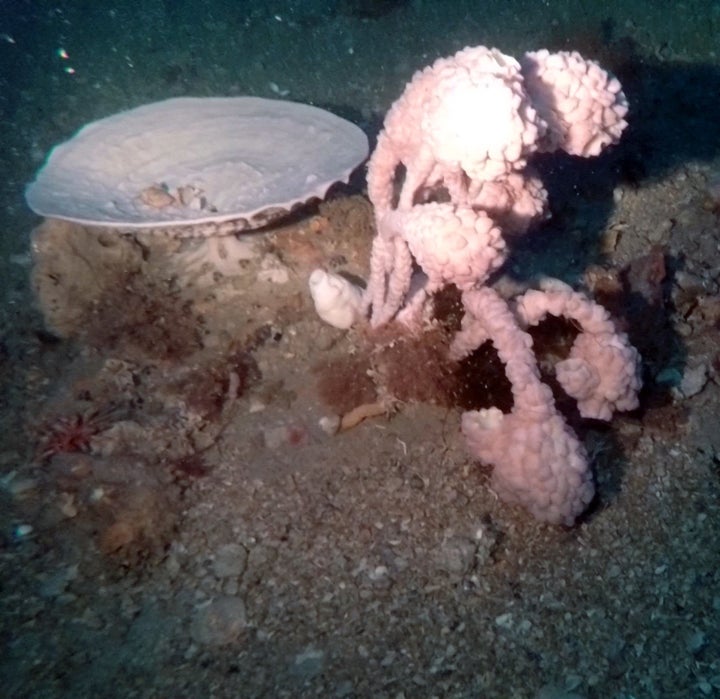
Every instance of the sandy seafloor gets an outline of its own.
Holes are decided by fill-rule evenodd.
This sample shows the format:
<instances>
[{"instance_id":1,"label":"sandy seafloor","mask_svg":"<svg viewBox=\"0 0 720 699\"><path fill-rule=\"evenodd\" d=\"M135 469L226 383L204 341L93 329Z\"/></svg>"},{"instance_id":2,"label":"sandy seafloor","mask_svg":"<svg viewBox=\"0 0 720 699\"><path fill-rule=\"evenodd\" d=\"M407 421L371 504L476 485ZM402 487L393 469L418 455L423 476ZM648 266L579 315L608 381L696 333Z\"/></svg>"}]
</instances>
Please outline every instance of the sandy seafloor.
<instances>
[{"instance_id":1,"label":"sandy seafloor","mask_svg":"<svg viewBox=\"0 0 720 699\"><path fill-rule=\"evenodd\" d=\"M192 2L59 2L4 0L0 5L0 382L0 696L13 698L98 697L290 697L624 699L720 696L720 455L720 295L720 2L448 2L416 1ZM389 106L415 70L465 45L492 45L513 56L542 47L579 50L619 75L631 103L630 125L620 145L593 162L554 158L539 163L552 201L553 219L531 235L509 263L515 277L553 275L602 295L643 354L645 385L639 410L602 425L569 417L592 455L598 500L573 529L546 526L493 498L486 472L466 454L459 431L459 409L409 397L427 358L416 345L388 341L378 350L362 331L338 332L317 319L307 292L307 275L318 264L364 277L373 230L362 181L290 224L229 245L229 267L214 269L219 253L59 226L47 226L33 267L29 233L41 223L24 204L23 191L51 147L92 119L175 95L278 95L327 108L355 122L373 139ZM395 412L331 437L318 426L319 419L368 400L383 381L403 399ZM66 454L52 446L78 419L90 433ZM33 298L31 276L47 304L44 320Z\"/></svg>"}]
</instances>

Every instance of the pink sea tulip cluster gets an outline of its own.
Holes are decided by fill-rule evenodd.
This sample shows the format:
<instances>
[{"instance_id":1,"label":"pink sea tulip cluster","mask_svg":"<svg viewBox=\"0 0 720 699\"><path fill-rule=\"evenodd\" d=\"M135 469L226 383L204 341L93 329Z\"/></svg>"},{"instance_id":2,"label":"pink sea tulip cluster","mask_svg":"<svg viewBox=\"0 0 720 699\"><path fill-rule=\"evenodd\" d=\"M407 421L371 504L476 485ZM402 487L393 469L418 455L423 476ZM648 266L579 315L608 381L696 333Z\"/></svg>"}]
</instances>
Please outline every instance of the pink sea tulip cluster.
<instances>
[{"instance_id":1,"label":"pink sea tulip cluster","mask_svg":"<svg viewBox=\"0 0 720 699\"><path fill-rule=\"evenodd\" d=\"M548 314L574 320L581 328L568 357L556 365L557 379L566 392L576 399L582 416L609 421L614 410L635 409L640 386L638 353L616 329L606 310L558 281L546 281L540 290L529 290L510 304L488 285L489 277L504 263L507 253L503 234L521 234L547 213L547 195L539 179L527 168L533 154L561 149L576 156L591 157L618 140L626 124L627 104L619 82L596 63L571 52L539 51L525 54L521 61L482 46L467 48L416 73L388 114L368 167L368 194L375 208L377 235L373 243L368 286L363 299L374 327L396 318L417 328L432 293L451 283L461 291L466 316L449 352L453 360L465 357L489 339L495 346L512 386L513 408L507 415L495 408L464 413L461 426L472 454L493 466L493 486L502 500L523 505L540 520L571 525L593 497L594 487L585 450L556 409L550 388L542 383L527 328L538 323ZM423 284L411 283L417 266L423 271Z\"/></svg>"},{"instance_id":2,"label":"pink sea tulip cluster","mask_svg":"<svg viewBox=\"0 0 720 699\"><path fill-rule=\"evenodd\" d=\"M513 407L508 415L495 408L466 412L462 419L462 429L472 453L478 458L494 465L492 480L494 489L505 501L525 505L539 520L570 525L592 499L594 489L584 449L555 407L550 388L542 383L532 347L532 337L520 326L534 326L548 314L573 320L581 327L568 359L558 362L555 368L558 380L568 394L577 399L580 412L584 417L609 420L614 410L632 410L638 406L639 376L639 355L623 334L617 331L604 308L555 279L543 283L543 290L529 290L517 299L513 309L490 287L470 290L462 296L465 309L461 331L453 339L450 358L461 359L490 339L504 364L512 387Z\"/></svg>"},{"instance_id":3,"label":"pink sea tulip cluster","mask_svg":"<svg viewBox=\"0 0 720 699\"><path fill-rule=\"evenodd\" d=\"M485 278L506 260L506 245L499 228L484 211L467 206L456 206L445 203L429 203L407 209L389 209L378 223L390 238L395 250L393 265L396 273L390 277L387 287L381 283L374 285L372 275L370 284L374 289L383 293L384 298L372 299L379 305L385 300L385 308L400 306L408 293L411 281L413 260L418 263L427 277L422 293L417 294L414 303L419 309L426 296L452 282L461 290L473 288L479 277ZM390 320L391 315L378 315L377 320L382 323Z\"/></svg>"},{"instance_id":4,"label":"pink sea tulip cluster","mask_svg":"<svg viewBox=\"0 0 720 699\"><path fill-rule=\"evenodd\" d=\"M538 51L524 55L522 63L493 49L481 46L466 48L416 73L389 111L368 166L368 194L376 212L378 235L374 241L366 303L371 310L371 323L376 326L387 322L400 310L406 298L397 291L409 289L412 265L408 266L408 242L396 225L388 225L387 211L426 211L425 198L442 189L455 207L469 207L486 213L508 233L522 233L547 211L547 196L541 182L528 171L528 160L534 153L560 149L579 156L597 155L603 147L617 141L626 125L627 104L619 82L594 62L582 58L578 53ZM489 269L486 264L476 270L477 284L485 283Z\"/></svg>"},{"instance_id":5,"label":"pink sea tulip cluster","mask_svg":"<svg viewBox=\"0 0 720 699\"><path fill-rule=\"evenodd\" d=\"M626 125L627 105L619 81L605 71L595 62L586 60L577 52L561 52L552 54L545 50L526 53L522 60L522 69L526 89L539 116L547 127L538 147L544 151L562 150L573 155L586 157L599 155L604 147L618 141Z\"/></svg>"},{"instance_id":6,"label":"pink sea tulip cluster","mask_svg":"<svg viewBox=\"0 0 720 699\"><path fill-rule=\"evenodd\" d=\"M517 316L527 325L535 325L548 315L573 319L582 329L573 344L568 358L557 363L555 368L558 380L566 393L577 400L579 412L583 417L609 421L615 410L624 411L635 409L638 405L637 395L641 386L638 369L639 355L629 343L626 335L617 331L607 310L557 280L547 280L540 290L529 290L516 303Z\"/></svg>"},{"instance_id":7,"label":"pink sea tulip cluster","mask_svg":"<svg viewBox=\"0 0 720 699\"><path fill-rule=\"evenodd\" d=\"M448 58L442 58L416 74L387 114L377 147L371 159L368 175L368 190L371 201L380 210L391 208L393 181L397 165L401 163L406 167L406 177L401 192L398 207L405 208L413 205L413 196L420 187L442 182L457 204L466 195L467 177L475 183L501 178L524 167L527 157L537 150L537 142L545 129L531 105L524 89L520 66L518 62L494 49L475 47L465 49Z\"/></svg>"},{"instance_id":8,"label":"pink sea tulip cluster","mask_svg":"<svg viewBox=\"0 0 720 699\"><path fill-rule=\"evenodd\" d=\"M455 338L450 355L457 360L490 338L503 362L512 387L513 407L509 414L504 414L496 407L463 413L462 430L470 450L477 458L493 465L492 486L497 495L507 502L523 505L539 520L570 525L594 497L594 487L584 447L567 425L555 407L550 388L541 382L529 335L518 326L517 320L504 300L491 288L487 287L467 292L463 298L466 312L462 329Z\"/></svg>"}]
</instances>

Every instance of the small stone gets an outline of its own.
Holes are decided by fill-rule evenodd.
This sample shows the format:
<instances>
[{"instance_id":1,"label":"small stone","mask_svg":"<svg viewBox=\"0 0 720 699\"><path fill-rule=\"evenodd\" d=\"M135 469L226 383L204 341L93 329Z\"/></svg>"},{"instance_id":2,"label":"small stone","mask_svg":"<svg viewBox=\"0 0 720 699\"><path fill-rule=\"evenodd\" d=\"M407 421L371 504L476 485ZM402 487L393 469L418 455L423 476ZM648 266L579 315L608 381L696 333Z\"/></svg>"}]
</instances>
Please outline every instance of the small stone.
<instances>
[{"instance_id":1,"label":"small stone","mask_svg":"<svg viewBox=\"0 0 720 699\"><path fill-rule=\"evenodd\" d=\"M396 654L394 650L389 650L381 661L381 666L385 668L391 666L395 662L396 658Z\"/></svg>"},{"instance_id":2,"label":"small stone","mask_svg":"<svg viewBox=\"0 0 720 699\"><path fill-rule=\"evenodd\" d=\"M344 699L352 695L354 687L351 681L347 680L340 683L337 687L335 691L335 697L338 699Z\"/></svg>"},{"instance_id":3,"label":"small stone","mask_svg":"<svg viewBox=\"0 0 720 699\"><path fill-rule=\"evenodd\" d=\"M707 644L707 638L704 632L697 630L688 636L686 640L686 646L689 652L690 652L694 655L698 654Z\"/></svg>"},{"instance_id":4,"label":"small stone","mask_svg":"<svg viewBox=\"0 0 720 699\"><path fill-rule=\"evenodd\" d=\"M234 596L238 594L240 590L240 585L237 579L232 578L228 578L223 582L222 587L222 592L227 595Z\"/></svg>"},{"instance_id":5,"label":"small stone","mask_svg":"<svg viewBox=\"0 0 720 699\"><path fill-rule=\"evenodd\" d=\"M36 488L38 483L36 479L30 478L15 478L12 473L9 479L4 479L0 482L0 486L7 490L10 495L15 498L20 498L26 495Z\"/></svg>"},{"instance_id":6,"label":"small stone","mask_svg":"<svg viewBox=\"0 0 720 699\"><path fill-rule=\"evenodd\" d=\"M653 243L659 243L664 237L665 233L660 226L655 227L649 231L647 236L649 241Z\"/></svg>"},{"instance_id":7,"label":"small stone","mask_svg":"<svg viewBox=\"0 0 720 699\"><path fill-rule=\"evenodd\" d=\"M344 333L330 325L322 324L322 326L316 330L311 340L311 342L315 349L322 352L330 350L338 343L338 339L343 336Z\"/></svg>"},{"instance_id":8,"label":"small stone","mask_svg":"<svg viewBox=\"0 0 720 699\"><path fill-rule=\"evenodd\" d=\"M260 270L257 275L258 281L276 284L286 284L289 280L289 270L276 256L268 254L261 259L260 264Z\"/></svg>"},{"instance_id":9,"label":"small stone","mask_svg":"<svg viewBox=\"0 0 720 699\"><path fill-rule=\"evenodd\" d=\"M476 544L468 539L458 537L454 537L444 542L434 554L434 558L437 568L446 573L452 576L462 576L469 572L475 560Z\"/></svg>"},{"instance_id":10,"label":"small stone","mask_svg":"<svg viewBox=\"0 0 720 699\"><path fill-rule=\"evenodd\" d=\"M680 384L673 392L679 398L689 398L701 392L707 383L708 379L708 367L704 364L699 364L695 366L687 367L684 372Z\"/></svg>"},{"instance_id":11,"label":"small stone","mask_svg":"<svg viewBox=\"0 0 720 699\"><path fill-rule=\"evenodd\" d=\"M78 508L75 502L73 494L64 492L61 492L58 497L58 507L63 516L67 518L74 518L78 513Z\"/></svg>"},{"instance_id":12,"label":"small stone","mask_svg":"<svg viewBox=\"0 0 720 699\"><path fill-rule=\"evenodd\" d=\"M380 589L384 589L390 586L392 581L389 575L389 569L384 565L380 565L367 571L368 578L373 587Z\"/></svg>"},{"instance_id":13,"label":"small stone","mask_svg":"<svg viewBox=\"0 0 720 699\"><path fill-rule=\"evenodd\" d=\"M40 596L46 598L54 598L59 596L65 592L70 582L77 578L78 572L78 566L76 564L58 570L44 580L39 589Z\"/></svg>"},{"instance_id":14,"label":"small stone","mask_svg":"<svg viewBox=\"0 0 720 699\"><path fill-rule=\"evenodd\" d=\"M708 682L704 680L700 680L698 683L698 688L702 694L707 696L711 694L713 690L713 686Z\"/></svg>"},{"instance_id":15,"label":"small stone","mask_svg":"<svg viewBox=\"0 0 720 699\"><path fill-rule=\"evenodd\" d=\"M256 545L249 550L246 570L243 577L243 584L248 585L255 584L262 580L267 575L269 570L277 559L277 551L270 546L262 545Z\"/></svg>"},{"instance_id":16,"label":"small stone","mask_svg":"<svg viewBox=\"0 0 720 699\"><path fill-rule=\"evenodd\" d=\"M181 565L179 560L175 553L170 553L165 561L165 569L170 578L173 579L178 575L181 569Z\"/></svg>"},{"instance_id":17,"label":"small stone","mask_svg":"<svg viewBox=\"0 0 720 699\"><path fill-rule=\"evenodd\" d=\"M324 659L325 653L321 650L312 647L308 647L302 652L295 656L291 671L295 675L305 680L315 677L322 672L324 664Z\"/></svg>"},{"instance_id":18,"label":"small stone","mask_svg":"<svg viewBox=\"0 0 720 699\"><path fill-rule=\"evenodd\" d=\"M21 523L16 525L13 530L13 534L16 541L19 541L25 539L30 536L33 532L33 526L29 524L25 523Z\"/></svg>"},{"instance_id":19,"label":"small stone","mask_svg":"<svg viewBox=\"0 0 720 699\"><path fill-rule=\"evenodd\" d=\"M230 543L222 546L216 551L212 566L213 573L219 578L239 577L244 572L247 561L247 552L244 547L236 543Z\"/></svg>"},{"instance_id":20,"label":"small stone","mask_svg":"<svg viewBox=\"0 0 720 699\"><path fill-rule=\"evenodd\" d=\"M244 602L239 597L223 596L214 599L197 610L191 626L191 634L193 641L201 645L212 646L226 645L236 640L247 626L246 611Z\"/></svg>"},{"instance_id":21,"label":"small stone","mask_svg":"<svg viewBox=\"0 0 720 699\"><path fill-rule=\"evenodd\" d=\"M682 380L682 375L677 367L666 367L661 369L655 377L655 383L660 386L665 388L678 386Z\"/></svg>"},{"instance_id":22,"label":"small stone","mask_svg":"<svg viewBox=\"0 0 720 699\"><path fill-rule=\"evenodd\" d=\"M505 629L511 629L514 625L512 613L507 613L499 614L495 619L495 624L499 627Z\"/></svg>"},{"instance_id":23,"label":"small stone","mask_svg":"<svg viewBox=\"0 0 720 699\"><path fill-rule=\"evenodd\" d=\"M332 416L325 416L321 417L318 421L319 426L325 433L330 435L334 435L338 432L341 422L340 416L334 415Z\"/></svg>"},{"instance_id":24,"label":"small stone","mask_svg":"<svg viewBox=\"0 0 720 699\"><path fill-rule=\"evenodd\" d=\"M539 690L534 699L583 699L583 696L570 690L553 685L546 685Z\"/></svg>"}]
</instances>

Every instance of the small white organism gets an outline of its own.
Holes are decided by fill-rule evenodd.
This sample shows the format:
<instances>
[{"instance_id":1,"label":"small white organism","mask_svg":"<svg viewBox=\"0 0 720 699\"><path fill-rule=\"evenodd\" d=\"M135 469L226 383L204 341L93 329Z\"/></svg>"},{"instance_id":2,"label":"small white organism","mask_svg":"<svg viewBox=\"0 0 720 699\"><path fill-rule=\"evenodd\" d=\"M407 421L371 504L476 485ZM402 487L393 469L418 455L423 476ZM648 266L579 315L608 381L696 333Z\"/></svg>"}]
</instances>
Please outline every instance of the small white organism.
<instances>
[{"instance_id":1,"label":"small white organism","mask_svg":"<svg viewBox=\"0 0 720 699\"><path fill-rule=\"evenodd\" d=\"M346 278L340 275L318 268L313 271L309 278L309 287L316 311L322 320L338 329L349 329L360 316L362 312L362 290Z\"/></svg>"}]
</instances>

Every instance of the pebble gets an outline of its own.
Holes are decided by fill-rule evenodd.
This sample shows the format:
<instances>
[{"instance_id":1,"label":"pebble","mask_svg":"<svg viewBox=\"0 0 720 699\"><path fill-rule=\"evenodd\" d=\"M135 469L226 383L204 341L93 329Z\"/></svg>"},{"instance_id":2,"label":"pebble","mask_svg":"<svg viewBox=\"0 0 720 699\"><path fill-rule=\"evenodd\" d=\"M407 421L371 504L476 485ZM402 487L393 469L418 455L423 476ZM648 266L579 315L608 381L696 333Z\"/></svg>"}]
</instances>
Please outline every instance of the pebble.
<instances>
[{"instance_id":1,"label":"pebble","mask_svg":"<svg viewBox=\"0 0 720 699\"><path fill-rule=\"evenodd\" d=\"M214 599L197 610L191 626L191 636L194 642L207 646L220 646L236 641L247 625L246 610L244 602L239 597L222 596Z\"/></svg>"},{"instance_id":2,"label":"pebble","mask_svg":"<svg viewBox=\"0 0 720 699\"><path fill-rule=\"evenodd\" d=\"M435 553L433 558L438 569L452 576L464 576L471 568L475 559L476 547L475 543L466 538L454 537L444 542Z\"/></svg>"},{"instance_id":3,"label":"pebble","mask_svg":"<svg viewBox=\"0 0 720 699\"><path fill-rule=\"evenodd\" d=\"M215 576L221 579L241 576L245 569L247 562L247 552L242 545L235 543L229 543L222 546L216 551L212 565L212 569Z\"/></svg>"},{"instance_id":4,"label":"pebble","mask_svg":"<svg viewBox=\"0 0 720 699\"><path fill-rule=\"evenodd\" d=\"M274 255L268 254L263 257L260 262L260 270L257 275L258 281L276 284L286 284L289 280L289 269Z\"/></svg>"},{"instance_id":5,"label":"pebble","mask_svg":"<svg viewBox=\"0 0 720 699\"><path fill-rule=\"evenodd\" d=\"M384 565L380 565L367 571L367 576L372 587L379 589L386 589L391 586L392 580L389 574L389 569Z\"/></svg>"},{"instance_id":6,"label":"pebble","mask_svg":"<svg viewBox=\"0 0 720 699\"><path fill-rule=\"evenodd\" d=\"M247 585L257 584L265 577L268 570L277 559L277 552L274 548L264 545L256 545L248 552L247 567L243 579L243 583Z\"/></svg>"},{"instance_id":7,"label":"pebble","mask_svg":"<svg viewBox=\"0 0 720 699\"><path fill-rule=\"evenodd\" d=\"M13 537L16 541L20 541L25 539L33 533L34 529L32 525L25 523L21 523L16 525L13 529Z\"/></svg>"},{"instance_id":8,"label":"pebble","mask_svg":"<svg viewBox=\"0 0 720 699\"><path fill-rule=\"evenodd\" d=\"M495 624L499 627L507 630L512 628L514 624L513 614L508 612L498 615L495 619Z\"/></svg>"},{"instance_id":9,"label":"pebble","mask_svg":"<svg viewBox=\"0 0 720 699\"><path fill-rule=\"evenodd\" d=\"M341 418L338 416L322 416L318 421L318 425L326 434L330 435L334 435L338 432L341 422Z\"/></svg>"},{"instance_id":10,"label":"pebble","mask_svg":"<svg viewBox=\"0 0 720 699\"><path fill-rule=\"evenodd\" d=\"M227 578L223 583L222 588L222 592L227 595L233 596L239 593L239 584L237 580L232 578Z\"/></svg>"},{"instance_id":11,"label":"pebble","mask_svg":"<svg viewBox=\"0 0 720 699\"><path fill-rule=\"evenodd\" d=\"M712 684L704 680L700 680L698 683L698 688L703 695L708 696L713 692L713 688Z\"/></svg>"},{"instance_id":12,"label":"pebble","mask_svg":"<svg viewBox=\"0 0 720 699\"><path fill-rule=\"evenodd\" d=\"M312 647L308 647L303 651L295 656L291 670L293 674L305 680L315 677L321 673L324 665L324 659L325 653L321 650Z\"/></svg>"},{"instance_id":13,"label":"pebble","mask_svg":"<svg viewBox=\"0 0 720 699\"><path fill-rule=\"evenodd\" d=\"M63 594L70 583L77 578L78 572L78 565L74 564L56 571L43 581L39 589L40 596L44 598L54 598Z\"/></svg>"},{"instance_id":14,"label":"pebble","mask_svg":"<svg viewBox=\"0 0 720 699\"><path fill-rule=\"evenodd\" d=\"M666 367L659 371L655 378L656 384L662 387L675 387L679 385L682 379L682 375L677 367Z\"/></svg>"},{"instance_id":15,"label":"pebble","mask_svg":"<svg viewBox=\"0 0 720 699\"><path fill-rule=\"evenodd\" d=\"M320 328L315 331L311 341L312 344L317 351L327 351L331 349L337 344L339 339L344 336L344 331L339 330L329 325L323 324Z\"/></svg>"},{"instance_id":16,"label":"pebble","mask_svg":"<svg viewBox=\"0 0 720 699\"><path fill-rule=\"evenodd\" d=\"M16 478L16 472L12 472L7 476L3 477L0 481L0 488L7 491L13 498L20 498L26 495L36 488L38 484L37 480L33 478Z\"/></svg>"},{"instance_id":17,"label":"pebble","mask_svg":"<svg viewBox=\"0 0 720 699\"><path fill-rule=\"evenodd\" d=\"M647 235L649 241L653 243L657 243L661 241L665 236L667 231L663 230L663 226L657 226L650 230Z\"/></svg>"},{"instance_id":18,"label":"pebble","mask_svg":"<svg viewBox=\"0 0 720 699\"><path fill-rule=\"evenodd\" d=\"M354 690L354 687L352 682L348 680L340 683L335 690L335 697L338 699L344 699L352 695Z\"/></svg>"},{"instance_id":19,"label":"pebble","mask_svg":"<svg viewBox=\"0 0 720 699\"><path fill-rule=\"evenodd\" d=\"M535 699L584 699L582 695L553 686L545 686L536 694Z\"/></svg>"},{"instance_id":20,"label":"pebble","mask_svg":"<svg viewBox=\"0 0 720 699\"><path fill-rule=\"evenodd\" d=\"M680 398L689 398L700 393L708 382L708 367L704 364L699 364L693 367L686 367L679 385L672 391Z\"/></svg>"},{"instance_id":21,"label":"pebble","mask_svg":"<svg viewBox=\"0 0 720 699\"><path fill-rule=\"evenodd\" d=\"M174 579L179 573L181 569L181 564L174 552L171 552L168 556L165 562L165 567L166 571L171 579Z\"/></svg>"},{"instance_id":22,"label":"pebble","mask_svg":"<svg viewBox=\"0 0 720 699\"><path fill-rule=\"evenodd\" d=\"M694 655L697 655L707 644L707 638L704 632L695 629L686 639L686 646L688 651Z\"/></svg>"}]
</instances>

